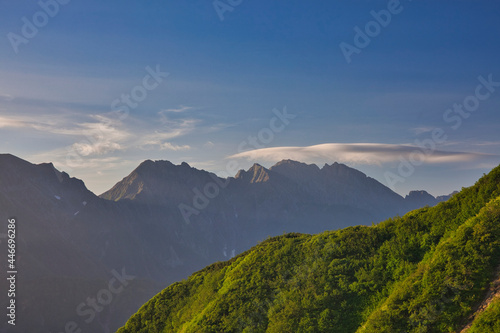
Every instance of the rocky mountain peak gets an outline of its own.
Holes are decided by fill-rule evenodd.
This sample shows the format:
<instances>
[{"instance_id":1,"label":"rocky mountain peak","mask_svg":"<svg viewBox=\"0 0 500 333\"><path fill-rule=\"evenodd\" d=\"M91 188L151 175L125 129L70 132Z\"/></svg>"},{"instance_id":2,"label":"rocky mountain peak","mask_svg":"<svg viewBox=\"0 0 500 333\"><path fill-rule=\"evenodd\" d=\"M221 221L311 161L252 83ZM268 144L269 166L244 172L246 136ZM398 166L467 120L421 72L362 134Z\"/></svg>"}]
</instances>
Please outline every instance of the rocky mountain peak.
<instances>
[{"instance_id":1,"label":"rocky mountain peak","mask_svg":"<svg viewBox=\"0 0 500 333\"><path fill-rule=\"evenodd\" d=\"M368 177L364 173L360 171L343 164L335 162L330 165L325 164L321 170L323 174L325 174L331 177L340 178L347 178L345 177L354 178L359 178L363 179Z\"/></svg>"},{"instance_id":2,"label":"rocky mountain peak","mask_svg":"<svg viewBox=\"0 0 500 333\"><path fill-rule=\"evenodd\" d=\"M423 199L435 199L434 196L433 196L426 191L424 190L412 190L414 191L410 191L408 195L404 198L407 199L418 199L416 198Z\"/></svg>"},{"instance_id":3,"label":"rocky mountain peak","mask_svg":"<svg viewBox=\"0 0 500 333\"><path fill-rule=\"evenodd\" d=\"M272 171L289 178L300 181L301 180L310 180L318 175L320 170L316 164L308 164L291 160L283 160L277 163L269 169Z\"/></svg>"},{"instance_id":4,"label":"rocky mountain peak","mask_svg":"<svg viewBox=\"0 0 500 333\"><path fill-rule=\"evenodd\" d=\"M250 183L260 183L269 181L270 177L269 172L270 171L259 164L256 163L246 171L244 170L240 170L235 177L236 179L240 179Z\"/></svg>"},{"instance_id":5,"label":"rocky mountain peak","mask_svg":"<svg viewBox=\"0 0 500 333\"><path fill-rule=\"evenodd\" d=\"M212 180L212 175L206 171L193 168L185 162L179 165L175 165L169 161L163 160L146 160L139 165L133 172L116 184L110 189L99 196L107 200L118 201L124 199L137 200L142 202L162 204L169 202L173 202L193 196L192 189L197 186L202 186Z\"/></svg>"},{"instance_id":6,"label":"rocky mountain peak","mask_svg":"<svg viewBox=\"0 0 500 333\"><path fill-rule=\"evenodd\" d=\"M161 160L154 161L150 160L147 160L143 162L133 171L141 175L149 175L151 176L163 173L163 172L173 170L176 166L170 162L169 161Z\"/></svg>"},{"instance_id":7,"label":"rocky mountain peak","mask_svg":"<svg viewBox=\"0 0 500 333\"><path fill-rule=\"evenodd\" d=\"M406 201L409 206L410 204L411 209L414 209L428 205L429 206L433 206L437 204L438 200L433 196L426 191L424 190L413 190L415 191L410 191L408 195L405 197L405 201Z\"/></svg>"}]
</instances>

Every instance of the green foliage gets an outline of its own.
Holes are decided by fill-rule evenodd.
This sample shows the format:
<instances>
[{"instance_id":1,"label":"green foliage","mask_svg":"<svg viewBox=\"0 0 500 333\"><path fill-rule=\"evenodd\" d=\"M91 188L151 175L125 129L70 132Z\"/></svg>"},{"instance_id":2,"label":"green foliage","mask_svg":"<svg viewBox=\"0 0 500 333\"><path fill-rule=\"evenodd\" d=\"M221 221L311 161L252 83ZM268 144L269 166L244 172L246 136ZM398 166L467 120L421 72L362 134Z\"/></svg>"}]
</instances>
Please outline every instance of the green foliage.
<instances>
[{"instance_id":1,"label":"green foliage","mask_svg":"<svg viewBox=\"0 0 500 333\"><path fill-rule=\"evenodd\" d=\"M449 332L458 329L462 320L471 312L473 305L480 301L484 290L491 278L495 268L498 264L500 256L500 197L489 204L475 217L470 219L438 244L433 254L419 263L416 270L409 276L397 284L394 290L385 302L377 310L373 312L359 332L384 332L397 327L399 331L410 332Z\"/></svg>"},{"instance_id":2,"label":"green foliage","mask_svg":"<svg viewBox=\"0 0 500 333\"><path fill-rule=\"evenodd\" d=\"M471 327L466 333L495 333L500 332L500 298L497 297L488 307L485 311L479 314L475 319Z\"/></svg>"},{"instance_id":3,"label":"green foliage","mask_svg":"<svg viewBox=\"0 0 500 333\"><path fill-rule=\"evenodd\" d=\"M144 305L118 332L124 333L141 332L351 332L451 332L456 330L480 299L500 259L500 197L500 171L499 167L472 187L464 190L445 203L411 212L404 216L388 220L372 227L352 227L341 230L314 235L291 234L268 239L252 249L227 262L214 264L194 274L187 280L171 285ZM493 316L488 317L485 311L484 323L490 323ZM493 314L499 309L492 308Z\"/></svg>"}]
</instances>

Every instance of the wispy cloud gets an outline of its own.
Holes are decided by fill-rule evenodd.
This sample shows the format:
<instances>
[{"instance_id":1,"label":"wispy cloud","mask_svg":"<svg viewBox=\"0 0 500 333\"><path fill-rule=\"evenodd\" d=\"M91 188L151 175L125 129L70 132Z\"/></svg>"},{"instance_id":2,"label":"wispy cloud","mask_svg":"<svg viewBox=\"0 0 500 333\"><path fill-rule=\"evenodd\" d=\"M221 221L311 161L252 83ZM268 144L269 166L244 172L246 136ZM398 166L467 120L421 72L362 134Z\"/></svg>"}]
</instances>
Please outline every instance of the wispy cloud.
<instances>
[{"instance_id":1,"label":"wispy cloud","mask_svg":"<svg viewBox=\"0 0 500 333\"><path fill-rule=\"evenodd\" d=\"M0 116L0 128L23 128L37 130L46 132L50 132L51 129L54 130L60 125L66 121L64 116L48 115L39 116L25 115L17 116L19 115L7 115Z\"/></svg>"},{"instance_id":2,"label":"wispy cloud","mask_svg":"<svg viewBox=\"0 0 500 333\"><path fill-rule=\"evenodd\" d=\"M107 140L92 142L94 143L88 142L78 142L72 145L72 147L76 152L82 156L102 155L119 150L123 150L123 146L118 143L108 139Z\"/></svg>"},{"instance_id":3,"label":"wispy cloud","mask_svg":"<svg viewBox=\"0 0 500 333\"><path fill-rule=\"evenodd\" d=\"M472 145L479 146L496 146L500 145L500 141L484 141L480 142L477 142L472 144Z\"/></svg>"},{"instance_id":4,"label":"wispy cloud","mask_svg":"<svg viewBox=\"0 0 500 333\"><path fill-rule=\"evenodd\" d=\"M188 145L176 145L169 142L165 142L160 145L160 149L163 150L170 150L175 151L188 150L192 148Z\"/></svg>"},{"instance_id":5,"label":"wispy cloud","mask_svg":"<svg viewBox=\"0 0 500 333\"><path fill-rule=\"evenodd\" d=\"M15 98L12 95L3 93L0 92L0 101L11 101Z\"/></svg>"},{"instance_id":6,"label":"wispy cloud","mask_svg":"<svg viewBox=\"0 0 500 333\"><path fill-rule=\"evenodd\" d=\"M27 130L33 130L57 136L63 136L74 137L75 142L71 147L82 156L98 155L102 155L113 151L122 149L124 144L133 136L129 132L124 129L120 121L100 115L89 115L88 121L80 122L73 122L65 117L49 116L39 119L33 117L23 116L0 116L0 128L24 128Z\"/></svg>"},{"instance_id":7,"label":"wispy cloud","mask_svg":"<svg viewBox=\"0 0 500 333\"><path fill-rule=\"evenodd\" d=\"M209 141L207 141L204 145L203 143L203 147L206 149L211 149L216 145L213 142Z\"/></svg>"},{"instance_id":8,"label":"wispy cloud","mask_svg":"<svg viewBox=\"0 0 500 333\"><path fill-rule=\"evenodd\" d=\"M174 108L166 109L159 111L158 114L160 117L160 122L164 124L167 124L172 121L169 116L171 114L179 114L194 109L194 107L193 107L181 105L177 108Z\"/></svg>"},{"instance_id":9,"label":"wispy cloud","mask_svg":"<svg viewBox=\"0 0 500 333\"><path fill-rule=\"evenodd\" d=\"M76 142L68 148L83 157L105 154L120 150L125 150L133 148L167 150L177 151L190 149L189 145L178 145L168 141L189 134L194 130L200 121L195 119L184 119L170 120L162 124L159 130L149 134L151 125L146 125L141 128L136 127L134 131L116 117L101 115L87 115L84 121L78 122L67 117L52 116L39 119L28 116L10 116L0 116L0 128L23 128L27 130L33 130L56 136L68 137ZM62 150L68 151L67 147Z\"/></svg>"},{"instance_id":10,"label":"wispy cloud","mask_svg":"<svg viewBox=\"0 0 500 333\"><path fill-rule=\"evenodd\" d=\"M124 163L124 159L116 156L98 156L74 159L68 159L68 153L73 148L69 147L65 147L63 148L58 148L53 150L37 153L30 156L29 157L30 162L38 163L47 162L53 162L56 168L62 171L83 170L111 170L118 167L120 164Z\"/></svg>"},{"instance_id":11,"label":"wispy cloud","mask_svg":"<svg viewBox=\"0 0 500 333\"><path fill-rule=\"evenodd\" d=\"M171 112L175 113L179 113L194 109L194 107L187 106L181 105L177 108L173 108L167 109L160 111L160 113L167 113Z\"/></svg>"},{"instance_id":12,"label":"wispy cloud","mask_svg":"<svg viewBox=\"0 0 500 333\"><path fill-rule=\"evenodd\" d=\"M29 123L26 119L22 119L21 117L0 116L0 128L9 128L9 127L13 128L17 128L30 127Z\"/></svg>"},{"instance_id":13,"label":"wispy cloud","mask_svg":"<svg viewBox=\"0 0 500 333\"><path fill-rule=\"evenodd\" d=\"M416 128L412 128L411 130L414 134L419 135L425 133L431 132L434 128L435 127L418 127Z\"/></svg>"},{"instance_id":14,"label":"wispy cloud","mask_svg":"<svg viewBox=\"0 0 500 333\"><path fill-rule=\"evenodd\" d=\"M181 119L179 120L171 120L164 122L161 131L156 131L153 133L144 135L139 138L136 143L137 146L142 149L148 150L157 148L161 150L186 150L191 148L187 145L178 146L168 141L188 134L195 130L200 121L196 119Z\"/></svg>"},{"instance_id":15,"label":"wispy cloud","mask_svg":"<svg viewBox=\"0 0 500 333\"><path fill-rule=\"evenodd\" d=\"M228 157L236 159L240 158L255 161L263 161L276 162L283 159L292 159L307 162L313 162L318 160L325 161L348 163L364 165L380 165L400 161L401 157L408 159L411 154L415 154L421 151L421 156L425 156L425 163L433 164L454 163L475 161L486 158L500 158L496 155L468 152L456 152L437 150L432 151L432 154L425 155L420 147L412 145L385 144L375 143L327 143L318 145L303 147L278 147L258 149L235 154Z\"/></svg>"}]
</instances>

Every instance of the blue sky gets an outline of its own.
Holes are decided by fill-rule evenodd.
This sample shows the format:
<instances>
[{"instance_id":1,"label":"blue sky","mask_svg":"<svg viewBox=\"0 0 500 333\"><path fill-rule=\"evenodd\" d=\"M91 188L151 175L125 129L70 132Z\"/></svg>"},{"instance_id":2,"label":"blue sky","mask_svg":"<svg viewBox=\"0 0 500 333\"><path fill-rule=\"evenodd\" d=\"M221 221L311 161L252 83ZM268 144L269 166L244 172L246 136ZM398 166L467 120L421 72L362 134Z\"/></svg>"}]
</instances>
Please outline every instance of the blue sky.
<instances>
[{"instance_id":1,"label":"blue sky","mask_svg":"<svg viewBox=\"0 0 500 333\"><path fill-rule=\"evenodd\" d=\"M437 196L469 185L500 162L500 86L495 85L500 79L500 23L500 3L496 1L325 1L219 1L217 13L213 1L131 1L109 2L66 0L55 9L53 0L43 0L52 16L44 14L39 2L0 2L0 152L11 153L36 163L52 161L60 169L84 180L89 188L98 194L108 189L146 159L166 159L178 164L182 162L223 175L232 175L234 169L247 168L255 162L269 167L283 157L321 165L338 161L359 169L403 195L412 189L425 189ZM355 44L355 26L370 35L368 45ZM341 42L358 48L348 62L341 49ZM472 111L455 111L452 105L465 103ZM384 24L376 23L372 10L386 20ZM26 21L39 30L35 33L26 26ZM156 79L147 76L152 72L160 72ZM282 122L276 114L289 114ZM132 96L128 105L121 97ZM433 143L421 149L419 143Z\"/></svg>"}]
</instances>

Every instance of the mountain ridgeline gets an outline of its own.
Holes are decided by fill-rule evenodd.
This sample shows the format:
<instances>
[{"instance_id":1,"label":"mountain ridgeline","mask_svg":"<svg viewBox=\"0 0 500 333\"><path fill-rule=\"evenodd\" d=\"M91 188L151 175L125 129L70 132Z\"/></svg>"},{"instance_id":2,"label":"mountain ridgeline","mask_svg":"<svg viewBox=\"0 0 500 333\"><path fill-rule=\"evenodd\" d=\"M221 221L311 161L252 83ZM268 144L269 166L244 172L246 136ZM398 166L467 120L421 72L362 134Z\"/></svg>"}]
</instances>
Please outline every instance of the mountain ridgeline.
<instances>
[{"instance_id":1,"label":"mountain ridgeline","mask_svg":"<svg viewBox=\"0 0 500 333\"><path fill-rule=\"evenodd\" d=\"M18 281L17 303L20 319L15 327L0 324L0 331L41 333L66 331L65 325L94 333L115 331L145 302L171 283L184 279L194 272L216 261L227 260L249 249L270 236L281 235L285 232L315 233L361 224L365 225L427 205L434 205L439 201L422 192L416 192L405 199L361 172L341 164L326 165L322 168L293 161L283 161L268 169L257 164L231 178L223 179L211 173L193 168L187 164L175 165L166 161L145 161L129 175L104 194L97 196L86 188L82 181L56 169L51 163L35 165L9 154L0 154L0 221L17 218L17 231ZM134 277L126 281L118 293L113 293L111 300L92 305L101 291L106 291L116 275ZM195 199L204 194L207 187L214 193L216 185L217 194L204 199L202 207ZM0 289L8 291L5 270L0 280ZM184 215L180 207L190 207L190 216ZM0 299L0 307L6 307L6 297ZM0 229L0 234L6 234L6 229Z\"/></svg>"},{"instance_id":2,"label":"mountain ridgeline","mask_svg":"<svg viewBox=\"0 0 500 333\"><path fill-rule=\"evenodd\" d=\"M270 238L228 261L215 263L192 275L186 280L172 284L145 304L118 332L122 333L161 332L277 332L464 332L499 333L500 321L500 169L499 166L471 187L464 189L445 202L410 212L401 217L391 218L371 227L358 226L312 235L293 233ZM266 179L261 174L247 173L246 178Z\"/></svg>"},{"instance_id":3,"label":"mountain ridgeline","mask_svg":"<svg viewBox=\"0 0 500 333\"><path fill-rule=\"evenodd\" d=\"M240 170L235 177L224 179L205 171L192 168L186 163L175 165L167 161L153 161L149 160L144 162L128 176L99 197L114 201L128 200L141 203L174 207L185 206L189 208L183 216L188 222L214 220L214 216L230 225L245 226L259 224L276 227L274 234L288 231L313 233L358 224L368 224L427 205L432 206L449 198L448 196L436 198L424 191L412 191L405 199L374 179L357 170L342 164L335 163L321 167L289 160L284 160L268 169L256 163L248 170ZM197 198L206 201L201 209ZM316 217L316 221L310 221L312 216ZM304 218L309 219L309 223L304 223ZM207 189L207 183L214 186ZM246 233L244 238L248 238L250 234ZM256 244L249 242L247 246Z\"/></svg>"}]
</instances>

